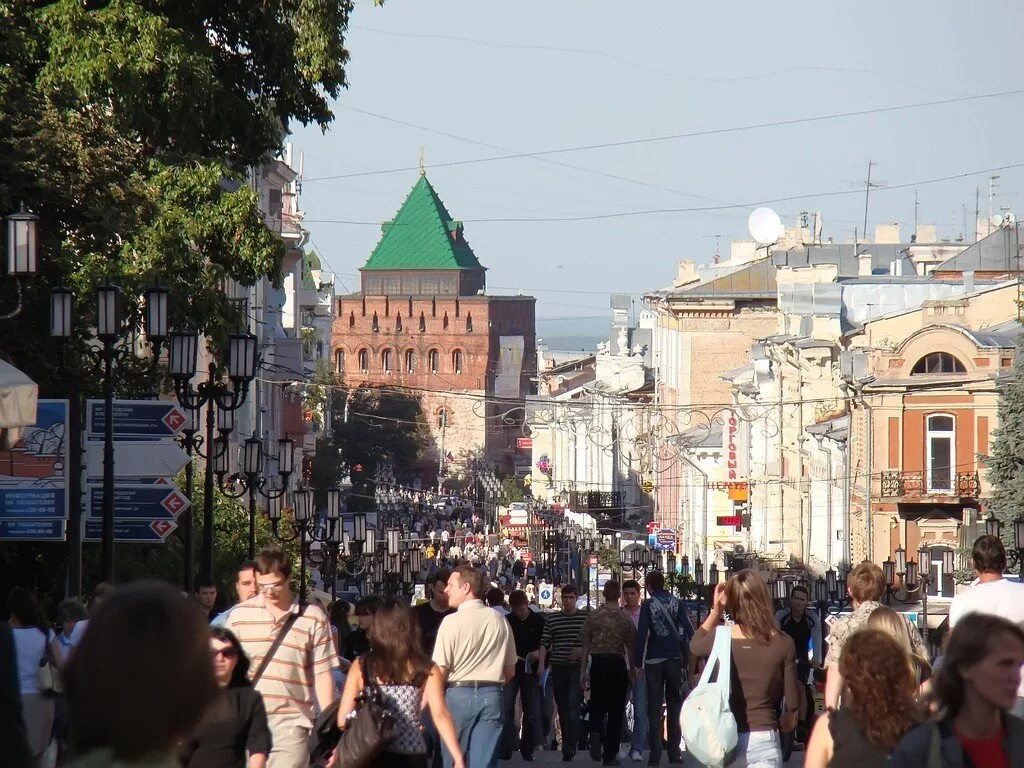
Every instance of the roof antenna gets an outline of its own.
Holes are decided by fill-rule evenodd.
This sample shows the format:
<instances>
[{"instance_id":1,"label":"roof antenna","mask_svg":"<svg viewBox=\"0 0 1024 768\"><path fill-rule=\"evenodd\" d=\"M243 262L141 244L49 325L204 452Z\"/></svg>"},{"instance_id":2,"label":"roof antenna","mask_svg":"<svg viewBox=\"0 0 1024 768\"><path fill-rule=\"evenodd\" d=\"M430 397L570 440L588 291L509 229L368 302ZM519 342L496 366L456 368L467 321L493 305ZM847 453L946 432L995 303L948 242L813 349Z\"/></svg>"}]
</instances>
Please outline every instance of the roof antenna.
<instances>
[{"instance_id":1,"label":"roof antenna","mask_svg":"<svg viewBox=\"0 0 1024 768\"><path fill-rule=\"evenodd\" d=\"M425 147L421 146L420 148L419 165L420 175L425 176L426 172Z\"/></svg>"}]
</instances>

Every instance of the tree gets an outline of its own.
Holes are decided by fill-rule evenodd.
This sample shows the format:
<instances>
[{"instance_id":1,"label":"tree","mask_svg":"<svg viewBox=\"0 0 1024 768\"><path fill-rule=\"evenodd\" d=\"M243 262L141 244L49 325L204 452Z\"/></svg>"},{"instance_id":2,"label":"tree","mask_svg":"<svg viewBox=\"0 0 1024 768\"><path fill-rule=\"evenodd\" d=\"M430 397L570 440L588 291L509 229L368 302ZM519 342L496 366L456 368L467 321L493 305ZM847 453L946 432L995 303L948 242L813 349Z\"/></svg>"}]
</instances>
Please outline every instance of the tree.
<instances>
[{"instance_id":1,"label":"tree","mask_svg":"<svg viewBox=\"0 0 1024 768\"><path fill-rule=\"evenodd\" d=\"M334 419L332 442L340 453L340 461L353 483L353 509L372 500L375 488L374 476L380 464L389 463L400 470L412 468L422 456L429 439L429 432L419 399L412 395L373 388L361 388L338 393L332 408Z\"/></svg>"},{"instance_id":2,"label":"tree","mask_svg":"<svg viewBox=\"0 0 1024 768\"><path fill-rule=\"evenodd\" d=\"M19 0L0 0L0 213L11 211L23 200L41 219L42 275L28 285L19 334L4 334L2 352L36 379L47 394L59 394L68 377L83 379L86 392L95 388L82 354L83 339L75 337L60 360L50 345L42 345L49 288L56 285L72 286L83 310L82 326L89 325L93 286L107 277L123 286L128 319L137 321L142 287L159 277L172 291L172 317L175 325L195 327L219 346L243 318L224 296L225 279L250 285L263 275L279 282L284 243L265 226L256 193L244 183L244 170L277 154L291 120L327 126L332 117L327 101L345 85L346 52L343 37L351 7L349 0L235 0L82 2L63 0L42 5ZM0 307L14 302L13 281L2 282ZM138 387L154 389L152 378Z\"/></svg>"},{"instance_id":3,"label":"tree","mask_svg":"<svg viewBox=\"0 0 1024 768\"><path fill-rule=\"evenodd\" d=\"M999 381L998 427L993 433L990 455L984 458L988 471L987 476L992 490L985 506L1002 522L1002 539L1008 550L1014 550L1012 521L1022 518L1021 499L1024 499L1024 336L1020 336L1017 343L1011 375L1005 377Z\"/></svg>"}]
</instances>

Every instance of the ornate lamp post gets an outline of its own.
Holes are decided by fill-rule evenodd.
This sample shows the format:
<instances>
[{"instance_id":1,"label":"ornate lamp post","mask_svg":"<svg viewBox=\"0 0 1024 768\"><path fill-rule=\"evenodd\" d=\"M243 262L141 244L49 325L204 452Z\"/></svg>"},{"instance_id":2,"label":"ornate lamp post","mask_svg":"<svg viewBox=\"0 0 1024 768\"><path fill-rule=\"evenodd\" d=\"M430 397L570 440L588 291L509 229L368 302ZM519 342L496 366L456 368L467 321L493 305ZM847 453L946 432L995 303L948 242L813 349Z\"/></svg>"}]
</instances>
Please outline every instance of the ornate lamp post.
<instances>
[{"instance_id":1,"label":"ornate lamp post","mask_svg":"<svg viewBox=\"0 0 1024 768\"><path fill-rule=\"evenodd\" d=\"M240 448L240 471L231 476L226 486L225 477L229 471L227 459L229 450L226 437L219 439L223 444L216 449L213 463L218 487L226 496L237 499L248 494L248 558L250 562L255 556L256 500L258 495L268 500L272 496L281 497L286 491L288 481L294 470L294 443L289 437L278 440L278 477L280 481L276 490L269 488L269 480L264 474L265 457L263 451L263 442L255 434L243 442ZM238 486L237 490L232 490L231 484Z\"/></svg>"},{"instance_id":2,"label":"ornate lamp post","mask_svg":"<svg viewBox=\"0 0 1024 768\"><path fill-rule=\"evenodd\" d=\"M997 537L997 539L1000 535L1002 526L1000 521L994 514L990 512L985 521L985 526L986 534Z\"/></svg>"},{"instance_id":3,"label":"ornate lamp post","mask_svg":"<svg viewBox=\"0 0 1024 768\"><path fill-rule=\"evenodd\" d=\"M39 217L28 211L23 202L19 211L6 217L7 223L7 246L6 275L14 279L17 293L15 309L0 316L4 320L17 316L22 311L22 287L21 280L25 278L34 278L38 272L38 257L37 228Z\"/></svg>"},{"instance_id":4,"label":"ornate lamp post","mask_svg":"<svg viewBox=\"0 0 1024 768\"><path fill-rule=\"evenodd\" d=\"M134 352L129 341L129 334L133 329L126 327L122 310L121 289L108 281L96 289L95 337L101 344L100 350L88 345L86 349L96 369L102 369L105 429L103 447L101 554L103 578L109 581L114 579L114 495L115 465L113 431L114 364ZM159 357L159 350L168 334L168 290L157 285L145 291L143 322L146 337L152 349L152 359L154 369ZM69 288L59 287L51 290L50 333L53 338L68 339L73 331L73 294Z\"/></svg>"},{"instance_id":5,"label":"ornate lamp post","mask_svg":"<svg viewBox=\"0 0 1024 768\"><path fill-rule=\"evenodd\" d=\"M201 564L201 574L204 580L212 579L213 572L214 523L213 519L214 485L214 464L219 460L217 455L226 453L226 442L214 449L214 430L219 414L221 432L225 434L233 427L233 419L230 415L245 403L251 382L255 377L258 364L257 339L253 334L237 332L230 335L227 368L228 383L223 380L216 365L211 362L207 379L193 388L190 382L197 372L199 334L195 331L183 331L170 334L169 372L174 382L177 400L185 408L196 412L206 406L205 441L208 450L204 476L203 542Z\"/></svg>"},{"instance_id":6,"label":"ornate lamp post","mask_svg":"<svg viewBox=\"0 0 1024 768\"><path fill-rule=\"evenodd\" d=\"M923 618L922 636L927 646L929 632L928 623L928 587L932 580L931 571L932 562L930 550L923 546L918 549L918 577L921 587L922 614Z\"/></svg>"}]
</instances>

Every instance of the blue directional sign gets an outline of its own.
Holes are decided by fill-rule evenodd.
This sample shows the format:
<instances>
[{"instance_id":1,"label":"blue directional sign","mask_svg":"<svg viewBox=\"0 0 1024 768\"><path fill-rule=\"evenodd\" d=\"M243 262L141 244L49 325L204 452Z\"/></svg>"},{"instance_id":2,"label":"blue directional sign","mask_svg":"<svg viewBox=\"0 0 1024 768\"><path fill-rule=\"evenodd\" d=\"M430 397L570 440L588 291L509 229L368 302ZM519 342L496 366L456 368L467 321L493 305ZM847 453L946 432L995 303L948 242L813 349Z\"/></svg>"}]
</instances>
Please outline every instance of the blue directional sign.
<instances>
[{"instance_id":1,"label":"blue directional sign","mask_svg":"<svg viewBox=\"0 0 1024 768\"><path fill-rule=\"evenodd\" d=\"M65 489L61 487L0 487L0 520L7 519L66 520L68 511L65 501Z\"/></svg>"},{"instance_id":2,"label":"blue directional sign","mask_svg":"<svg viewBox=\"0 0 1024 768\"><path fill-rule=\"evenodd\" d=\"M185 425L187 421L186 414L177 404L165 401L129 400L113 400L113 437L118 440L148 440L174 437ZM106 414L103 400L90 399L87 405L87 426L88 440L103 439L106 423Z\"/></svg>"},{"instance_id":3,"label":"blue directional sign","mask_svg":"<svg viewBox=\"0 0 1024 768\"><path fill-rule=\"evenodd\" d=\"M117 542L155 543L162 543L177 526L174 522L163 520L116 520L114 526L114 537ZM92 542L101 540L102 530L102 524L100 520L84 519L84 540Z\"/></svg>"},{"instance_id":4,"label":"blue directional sign","mask_svg":"<svg viewBox=\"0 0 1024 768\"><path fill-rule=\"evenodd\" d=\"M190 501L173 485L128 485L118 484L114 489L114 515L116 519L175 520L180 513L189 507ZM103 486L89 485L87 516L91 518L101 518L103 502Z\"/></svg>"},{"instance_id":5,"label":"blue directional sign","mask_svg":"<svg viewBox=\"0 0 1024 768\"><path fill-rule=\"evenodd\" d=\"M65 541L65 522L61 520L5 520L0 520L0 540Z\"/></svg>"}]
</instances>

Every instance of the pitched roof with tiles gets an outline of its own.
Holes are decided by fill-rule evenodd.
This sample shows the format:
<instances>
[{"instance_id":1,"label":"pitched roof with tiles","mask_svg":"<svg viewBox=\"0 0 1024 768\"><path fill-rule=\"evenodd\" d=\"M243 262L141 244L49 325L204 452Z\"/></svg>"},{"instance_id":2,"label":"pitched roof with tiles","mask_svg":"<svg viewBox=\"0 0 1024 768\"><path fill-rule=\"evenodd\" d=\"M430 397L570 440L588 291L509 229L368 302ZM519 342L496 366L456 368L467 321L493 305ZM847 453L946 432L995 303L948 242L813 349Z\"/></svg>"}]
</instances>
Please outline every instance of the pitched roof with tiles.
<instances>
[{"instance_id":1,"label":"pitched roof with tiles","mask_svg":"<svg viewBox=\"0 0 1024 768\"><path fill-rule=\"evenodd\" d=\"M484 270L463 235L462 222L453 219L425 175L421 175L392 221L386 222L382 227L383 235L362 270Z\"/></svg>"}]
</instances>

